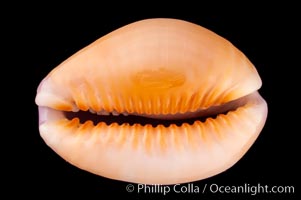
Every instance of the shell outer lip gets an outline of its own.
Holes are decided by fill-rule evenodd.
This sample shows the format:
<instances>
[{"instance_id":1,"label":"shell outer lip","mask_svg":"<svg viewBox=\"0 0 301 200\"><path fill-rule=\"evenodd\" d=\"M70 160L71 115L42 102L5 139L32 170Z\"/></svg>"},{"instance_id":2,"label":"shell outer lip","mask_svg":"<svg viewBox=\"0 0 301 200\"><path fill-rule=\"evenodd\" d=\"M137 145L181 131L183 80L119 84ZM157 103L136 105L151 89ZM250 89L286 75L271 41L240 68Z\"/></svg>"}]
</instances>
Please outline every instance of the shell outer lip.
<instances>
[{"instance_id":1,"label":"shell outer lip","mask_svg":"<svg viewBox=\"0 0 301 200\"><path fill-rule=\"evenodd\" d=\"M156 119L172 120L183 119L188 119L198 117L211 116L220 114L225 113L231 110L234 110L248 103L249 99L253 98L254 95L259 93L257 91L255 92L235 100L229 102L219 106L214 106L210 107L207 109L200 109L194 112L181 113L173 114L169 114L153 115L143 114L131 113L131 115L141 116L144 117ZM47 107L41 106L39 106L39 124L43 124L47 121L52 121L61 119L66 117L63 111L58 110ZM92 114L106 116L110 114L109 112L104 111L96 113L95 111L91 111L89 110ZM119 115L120 113L115 112L117 113L111 113L115 116ZM130 115L127 113L122 114L126 116Z\"/></svg>"},{"instance_id":2,"label":"shell outer lip","mask_svg":"<svg viewBox=\"0 0 301 200\"><path fill-rule=\"evenodd\" d=\"M40 133L45 142L55 151L70 163L82 169L108 178L136 183L151 184L162 184L166 185L171 184L184 183L207 178L222 172L234 165L246 152L255 141L264 125L267 113L267 104L257 92L250 96L246 105L247 109L251 109L252 119L255 123L246 123L248 134L244 133L237 127L233 129L236 133L230 132L221 138L217 135L209 135L205 137L205 141L201 140L196 143L202 142L196 146L194 145L189 145L182 149L177 156L177 160L184 158L185 162L178 163L177 169L182 169L187 175L183 176L179 174L175 176L170 176L170 168L165 166L165 164L161 165L143 166L143 164L151 162L152 158L143 153L143 159L146 159L144 163L139 161L139 168L131 163L137 163L141 155L135 148L131 147L118 151L121 156L131 154L131 158L133 162L122 162L117 165L121 171L107 174L103 174L103 170L111 169L116 169L116 162L104 161L96 168L91 168L91 158L86 158L90 148L101 148L101 154L108 154L112 149L112 147L100 145L91 139L91 146L85 143L80 142L80 137L89 138L88 134L80 134L57 132L57 131L49 133L47 130L54 128L58 130L63 130L62 127L54 127L45 122L40 125ZM197 170L198 173L192 173L195 169L195 164L200 164L197 158L187 160L186 156L190 157L193 155L201 155L206 154L206 150L213 149L217 150L221 148L225 148L225 158L220 158L218 165L208 171L206 171L203 165L198 166L203 170ZM172 154L163 151L160 157L154 156L162 162L169 162L168 160L173 158ZM111 145L115 146L114 142L119 136L113 134L109 137L105 133L107 139L110 139ZM149 176L150 172L158 171L161 175L157 177ZM180 140L183 145L188 142L188 138L185 137ZM199 149L196 154L191 154L191 150L195 148ZM229 145L229 141L234 139L237 145ZM255 116L253 110L260 110L259 116ZM54 145L60 140L61 147ZM137 172L128 174L127 169ZM82 146L78 149L77 140ZM74 156L74 151L77 151L78 156ZM216 160L210 157L210 162ZM234 120L241 120L235 116ZM112 128L118 128L115 124ZM165 134L157 134L164 137ZM233 117L236 111L232 112ZM183 126L184 130L188 126ZM80 159L83 155L85 159ZM106 157L106 160L112 156ZM88 124L81 126L82 128ZM187 136L191 134L183 134ZM237 111L241 110L239 107ZM158 126L159 130L162 128ZM226 148L222 146L227 145ZM101 166L105 164L104 168ZM55 115L49 115L56 117ZM142 130L140 126L139 130ZM71 156L70 152L73 152Z\"/></svg>"}]
</instances>

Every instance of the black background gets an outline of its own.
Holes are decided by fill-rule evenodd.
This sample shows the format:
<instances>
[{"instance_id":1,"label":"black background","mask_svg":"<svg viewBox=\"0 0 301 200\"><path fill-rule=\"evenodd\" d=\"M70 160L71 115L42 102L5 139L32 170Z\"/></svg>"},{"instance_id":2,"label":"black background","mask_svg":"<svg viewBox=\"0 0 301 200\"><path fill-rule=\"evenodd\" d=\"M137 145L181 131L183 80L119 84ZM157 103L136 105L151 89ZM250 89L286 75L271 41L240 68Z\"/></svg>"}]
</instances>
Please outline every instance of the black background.
<instances>
[{"instance_id":1,"label":"black background","mask_svg":"<svg viewBox=\"0 0 301 200\"><path fill-rule=\"evenodd\" d=\"M140 9L141 13L129 11L121 13L114 9L108 10L104 7L93 10L93 6L74 11L70 8L52 9L42 5L40 8L20 14L15 21L8 23L14 30L9 51L13 56L9 62L13 64L14 78L21 83L12 86L13 92L17 97L7 103L20 105L22 120L13 120L12 130L13 142L3 142L8 144L9 161L4 163L9 168L7 172L9 176L7 186L14 189L13 195L20 193L25 196L37 196L52 195L58 197L62 195L72 196L85 195L88 200L90 195L100 200L106 194L113 198L117 193L127 197L140 199L149 194L128 193L125 188L128 183L100 177L81 170L64 161L45 144L39 135L37 107L34 102L37 87L40 81L56 66L77 51L104 35L122 26L135 21L148 18L163 17L183 19L205 27L228 39L246 55L256 67L262 79L263 83L260 93L268 103L269 113L265 127L256 142L242 159L226 172L204 180L193 182L201 188L206 184L215 183L221 185L242 185L246 183L252 185L295 185L295 193L298 193L297 180L300 156L297 156L297 136L300 132L291 113L296 109L292 107L299 103L293 95L298 93L297 85L293 77L293 71L297 64L293 60L293 51L291 47L296 45L294 39L296 24L293 20L296 18L295 13L285 9L262 8L258 7L249 11L245 10L244 6L233 11L217 12L213 8L209 15L202 12L210 8L201 7L195 11L189 10L183 13L186 8L176 11L165 9L158 11L145 11ZM271 194L267 195L259 194L255 196L234 194L207 194L170 194L166 197L185 198L195 197L199 199L221 199L225 197L244 199L288 199L296 198L297 194ZM162 198L163 194L156 194L156 198ZM290 12L284 18L282 12Z\"/></svg>"}]
</instances>

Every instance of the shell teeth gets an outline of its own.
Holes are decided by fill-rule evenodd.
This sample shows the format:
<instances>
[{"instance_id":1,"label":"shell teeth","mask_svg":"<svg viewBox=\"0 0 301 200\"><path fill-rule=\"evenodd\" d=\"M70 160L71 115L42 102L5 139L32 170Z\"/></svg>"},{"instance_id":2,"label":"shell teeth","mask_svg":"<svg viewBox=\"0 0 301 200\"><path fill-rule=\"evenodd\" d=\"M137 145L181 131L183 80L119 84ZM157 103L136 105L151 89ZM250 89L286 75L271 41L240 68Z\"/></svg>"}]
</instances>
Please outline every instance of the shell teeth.
<instances>
[{"instance_id":1,"label":"shell teeth","mask_svg":"<svg viewBox=\"0 0 301 200\"><path fill-rule=\"evenodd\" d=\"M95 111L94 110L90 108L89 111L90 112L94 114L97 112Z\"/></svg>"},{"instance_id":2,"label":"shell teeth","mask_svg":"<svg viewBox=\"0 0 301 200\"><path fill-rule=\"evenodd\" d=\"M118 111L113 110L112 113L113 116L119 116L121 114L117 112Z\"/></svg>"},{"instance_id":3,"label":"shell teeth","mask_svg":"<svg viewBox=\"0 0 301 200\"><path fill-rule=\"evenodd\" d=\"M130 115L126 112L122 112L121 114L125 116L126 116Z\"/></svg>"},{"instance_id":4,"label":"shell teeth","mask_svg":"<svg viewBox=\"0 0 301 200\"><path fill-rule=\"evenodd\" d=\"M106 111L102 110L100 111L98 111L97 114L100 115L106 115L106 116L110 115L110 113Z\"/></svg>"},{"instance_id":5,"label":"shell teeth","mask_svg":"<svg viewBox=\"0 0 301 200\"><path fill-rule=\"evenodd\" d=\"M72 112L79 112L80 109L77 107L73 107Z\"/></svg>"}]
</instances>

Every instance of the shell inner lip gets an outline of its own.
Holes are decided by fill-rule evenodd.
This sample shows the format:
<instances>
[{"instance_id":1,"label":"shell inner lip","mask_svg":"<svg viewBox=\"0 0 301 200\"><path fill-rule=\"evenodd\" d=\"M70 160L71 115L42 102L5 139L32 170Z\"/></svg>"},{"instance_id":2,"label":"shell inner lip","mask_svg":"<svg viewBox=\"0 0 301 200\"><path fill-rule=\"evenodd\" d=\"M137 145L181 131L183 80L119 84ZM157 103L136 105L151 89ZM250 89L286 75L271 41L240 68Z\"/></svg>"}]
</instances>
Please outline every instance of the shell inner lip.
<instances>
[{"instance_id":1,"label":"shell inner lip","mask_svg":"<svg viewBox=\"0 0 301 200\"><path fill-rule=\"evenodd\" d=\"M257 91L235 100L226 103L218 106L212 106L206 109L200 109L194 112L178 113L179 114L156 115L138 114L134 113L130 114L126 113L115 113L117 112L109 113L104 111L96 113L92 111L84 111L72 112L56 110L48 107L39 107L40 113L40 124L50 120L56 120L60 118L64 118L70 120L78 118L81 124L85 123L87 121L92 121L94 125L96 125L101 122L105 122L108 126L109 124L116 123L120 125L125 124L133 125L135 124L139 124L143 126L149 124L155 127L161 125L168 127L173 124L180 126L185 123L192 125L195 121L199 121L204 122L210 118L214 119L221 114L226 114L231 111L235 111L236 109L245 105L251 99L253 94L257 92Z\"/></svg>"}]
</instances>

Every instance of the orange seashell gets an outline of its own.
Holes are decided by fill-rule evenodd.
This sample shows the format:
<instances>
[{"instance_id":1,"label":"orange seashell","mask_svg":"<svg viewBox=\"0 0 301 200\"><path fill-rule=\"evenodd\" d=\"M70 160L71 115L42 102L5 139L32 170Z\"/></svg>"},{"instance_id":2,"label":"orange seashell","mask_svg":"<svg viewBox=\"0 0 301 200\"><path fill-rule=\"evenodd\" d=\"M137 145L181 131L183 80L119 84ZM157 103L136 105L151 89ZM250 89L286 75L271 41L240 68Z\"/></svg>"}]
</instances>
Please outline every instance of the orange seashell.
<instances>
[{"instance_id":1,"label":"orange seashell","mask_svg":"<svg viewBox=\"0 0 301 200\"><path fill-rule=\"evenodd\" d=\"M40 133L46 144L67 161L80 168L104 177L137 183L156 184L171 184L188 182L203 179L220 173L232 166L242 157L254 142L262 129L267 116L267 104L257 91L261 86L261 80L254 66L241 52L225 39L202 27L185 21L173 19L147 19L127 25L97 40L75 54L55 68L41 83L37 91L36 102L39 107L39 127Z\"/></svg>"}]
</instances>

